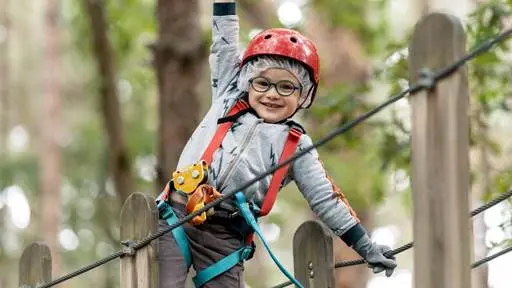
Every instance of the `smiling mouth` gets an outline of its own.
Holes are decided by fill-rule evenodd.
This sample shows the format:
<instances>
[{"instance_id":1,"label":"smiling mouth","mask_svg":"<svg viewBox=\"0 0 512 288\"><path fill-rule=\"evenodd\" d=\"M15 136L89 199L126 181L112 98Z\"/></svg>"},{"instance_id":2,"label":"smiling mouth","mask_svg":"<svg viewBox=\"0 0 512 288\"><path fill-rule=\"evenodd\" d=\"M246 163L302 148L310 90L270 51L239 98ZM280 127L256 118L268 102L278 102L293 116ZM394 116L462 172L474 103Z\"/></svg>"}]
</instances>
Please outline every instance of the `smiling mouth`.
<instances>
[{"instance_id":1,"label":"smiling mouth","mask_svg":"<svg viewBox=\"0 0 512 288\"><path fill-rule=\"evenodd\" d=\"M279 105L270 103L262 103L264 102L260 103L264 106L271 108L280 108L283 106Z\"/></svg>"}]
</instances>

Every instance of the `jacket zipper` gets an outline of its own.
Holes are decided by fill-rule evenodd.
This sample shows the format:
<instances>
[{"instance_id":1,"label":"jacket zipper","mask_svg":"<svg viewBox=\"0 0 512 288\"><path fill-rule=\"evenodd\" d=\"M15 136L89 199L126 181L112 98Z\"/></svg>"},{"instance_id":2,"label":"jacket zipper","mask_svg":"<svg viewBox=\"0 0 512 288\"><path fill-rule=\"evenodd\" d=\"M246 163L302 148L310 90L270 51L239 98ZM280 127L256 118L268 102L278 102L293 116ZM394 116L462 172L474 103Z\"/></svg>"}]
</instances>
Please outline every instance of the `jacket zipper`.
<instances>
[{"instance_id":1,"label":"jacket zipper","mask_svg":"<svg viewBox=\"0 0 512 288\"><path fill-rule=\"evenodd\" d=\"M248 144L253 137L255 133L255 131L258 125L261 121L261 119L257 119L257 121L252 125L244 138L242 142L242 146L240 151L230 163L226 170L220 179L218 183L219 191L222 191L225 187L224 183L232 176L234 168L239 161L241 157L245 152L248 145Z\"/></svg>"}]
</instances>

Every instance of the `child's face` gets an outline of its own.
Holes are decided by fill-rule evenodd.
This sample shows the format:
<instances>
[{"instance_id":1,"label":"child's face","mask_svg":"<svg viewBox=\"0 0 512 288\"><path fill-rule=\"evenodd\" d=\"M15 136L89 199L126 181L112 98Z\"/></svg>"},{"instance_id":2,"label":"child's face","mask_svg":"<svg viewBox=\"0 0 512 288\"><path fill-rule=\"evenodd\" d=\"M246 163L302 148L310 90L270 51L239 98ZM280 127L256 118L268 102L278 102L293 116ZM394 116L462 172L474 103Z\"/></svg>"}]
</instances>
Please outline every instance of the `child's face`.
<instances>
[{"instance_id":1,"label":"child's face","mask_svg":"<svg viewBox=\"0 0 512 288\"><path fill-rule=\"evenodd\" d=\"M249 88L249 104L264 121L270 123L275 123L288 118L292 116L298 107L301 90L301 86L297 78L287 70L275 68L269 68L256 77L252 79ZM285 95L290 94L287 96L279 95L279 92Z\"/></svg>"}]
</instances>

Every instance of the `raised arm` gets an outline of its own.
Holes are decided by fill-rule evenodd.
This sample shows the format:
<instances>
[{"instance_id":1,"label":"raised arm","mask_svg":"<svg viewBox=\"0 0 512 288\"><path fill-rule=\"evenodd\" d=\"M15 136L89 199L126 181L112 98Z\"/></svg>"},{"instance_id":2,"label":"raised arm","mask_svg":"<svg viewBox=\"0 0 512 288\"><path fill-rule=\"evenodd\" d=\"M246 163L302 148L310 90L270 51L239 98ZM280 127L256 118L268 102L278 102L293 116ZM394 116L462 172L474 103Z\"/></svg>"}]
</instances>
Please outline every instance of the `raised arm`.
<instances>
[{"instance_id":1,"label":"raised arm","mask_svg":"<svg viewBox=\"0 0 512 288\"><path fill-rule=\"evenodd\" d=\"M225 96L230 89L235 89L239 71L240 56L239 49L239 21L236 12L236 4L234 0L215 0L213 6L212 32L213 42L211 48L211 54L209 59L211 71L212 91L212 101Z\"/></svg>"}]
</instances>

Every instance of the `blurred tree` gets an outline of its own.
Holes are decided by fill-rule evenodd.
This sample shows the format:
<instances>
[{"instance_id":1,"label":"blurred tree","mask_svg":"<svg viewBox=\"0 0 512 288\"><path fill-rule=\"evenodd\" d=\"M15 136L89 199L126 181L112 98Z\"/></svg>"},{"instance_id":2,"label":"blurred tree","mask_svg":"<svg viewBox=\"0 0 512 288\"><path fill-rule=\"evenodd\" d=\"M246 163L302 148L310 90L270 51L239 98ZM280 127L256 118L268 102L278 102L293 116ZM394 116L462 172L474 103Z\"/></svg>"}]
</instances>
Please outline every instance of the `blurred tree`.
<instances>
[{"instance_id":1,"label":"blurred tree","mask_svg":"<svg viewBox=\"0 0 512 288\"><path fill-rule=\"evenodd\" d=\"M40 147L40 179L42 218L42 223L41 227L43 236L45 242L50 248L52 255L52 273L56 275L60 274L61 262L60 247L58 239L61 221L61 184L62 180L61 171L61 150L60 146L61 132L61 113L60 78L61 73L60 64L60 31L59 22L60 0L46 0L45 18L45 32L44 69L46 72L44 75L43 104L41 124Z\"/></svg>"},{"instance_id":2,"label":"blurred tree","mask_svg":"<svg viewBox=\"0 0 512 288\"><path fill-rule=\"evenodd\" d=\"M10 87L10 59L9 55L10 31L10 0L1 0L0 6L4 8L0 11L0 30L4 30L3 37L0 31L0 159L7 159L8 153L8 135L10 124L10 101L9 97ZM4 230L7 213L6 209L0 209L0 230ZM0 276L0 288L8 287L8 277L3 272ZM1 270L4 270L2 261L3 257L3 241L0 241L0 264ZM0 194L2 193L5 183L3 177L0 177ZM0 165L0 176L5 174L4 169L7 168L3 165Z\"/></svg>"},{"instance_id":3,"label":"blurred tree","mask_svg":"<svg viewBox=\"0 0 512 288\"><path fill-rule=\"evenodd\" d=\"M207 50L207 43L202 35L199 24L199 4L197 0L183 1L172 1L158 0L156 10L158 26L158 41L153 45L154 57L154 65L156 72L159 94L158 113L159 117L158 140L158 153L156 193L160 192L169 179L170 174L175 168L182 150L198 123L200 103L200 98L198 89L206 62Z\"/></svg>"},{"instance_id":4,"label":"blurred tree","mask_svg":"<svg viewBox=\"0 0 512 288\"><path fill-rule=\"evenodd\" d=\"M100 92L102 114L108 140L110 174L113 178L116 192L119 197L120 205L122 205L129 195L133 192L132 165L125 142L125 138L118 97L117 80L113 55L111 46L107 34L108 26L105 14L102 0L84 0L87 10L93 35L93 45L100 77L101 87Z\"/></svg>"},{"instance_id":5,"label":"blurred tree","mask_svg":"<svg viewBox=\"0 0 512 288\"><path fill-rule=\"evenodd\" d=\"M8 135L10 119L9 114L10 101L9 96L10 79L9 70L10 63L9 59L10 25L10 16L9 12L10 2L9 0L2 0L1 6L4 7L1 11L0 16L0 30L4 32L0 32L0 106L0 158L5 157L7 148L7 135Z\"/></svg>"},{"instance_id":6,"label":"blurred tree","mask_svg":"<svg viewBox=\"0 0 512 288\"><path fill-rule=\"evenodd\" d=\"M241 25L246 25L250 29L267 29L279 25L275 13L274 2L267 0L262 1L248 0L238 0L237 4L239 8L239 13L241 21Z\"/></svg>"}]
</instances>

